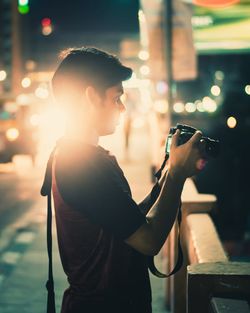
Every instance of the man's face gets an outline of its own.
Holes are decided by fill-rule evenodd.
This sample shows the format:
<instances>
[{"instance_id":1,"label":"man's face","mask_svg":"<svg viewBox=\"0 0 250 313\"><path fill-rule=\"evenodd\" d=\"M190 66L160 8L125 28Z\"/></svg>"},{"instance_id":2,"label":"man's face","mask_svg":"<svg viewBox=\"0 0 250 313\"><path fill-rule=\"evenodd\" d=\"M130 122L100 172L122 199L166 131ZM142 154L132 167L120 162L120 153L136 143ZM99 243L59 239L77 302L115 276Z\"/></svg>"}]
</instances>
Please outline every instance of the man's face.
<instances>
[{"instance_id":1,"label":"man's face","mask_svg":"<svg viewBox=\"0 0 250 313\"><path fill-rule=\"evenodd\" d=\"M115 131L115 129L119 122L120 114L125 110L125 106L122 102L121 97L123 93L123 88L122 83L120 83L107 89L106 90L104 95L101 101L100 106L98 112L97 123L96 125L100 136L111 134Z\"/></svg>"}]
</instances>

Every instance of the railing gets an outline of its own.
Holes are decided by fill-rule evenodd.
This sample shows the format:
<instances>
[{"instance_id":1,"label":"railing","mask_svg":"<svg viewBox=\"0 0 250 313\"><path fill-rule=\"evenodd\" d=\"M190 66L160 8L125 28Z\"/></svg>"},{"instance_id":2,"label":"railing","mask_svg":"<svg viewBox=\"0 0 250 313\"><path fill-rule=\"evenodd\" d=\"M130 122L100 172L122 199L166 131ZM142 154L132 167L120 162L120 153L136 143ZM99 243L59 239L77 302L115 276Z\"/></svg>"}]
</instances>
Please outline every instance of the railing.
<instances>
[{"instance_id":1,"label":"railing","mask_svg":"<svg viewBox=\"0 0 250 313\"><path fill-rule=\"evenodd\" d=\"M167 280L166 297L166 304L169 310L173 313L194 313L231 312L229 311L219 311L219 303L227 302L227 307L231 302L231 308L236 305L243 307L247 306L245 300L250 298L250 264L230 262L224 250L214 225L208 213L216 203L216 197L213 195L199 194L192 180L190 178L185 184L182 196L182 205L183 219L181 229L181 235L184 258L184 264L181 270L176 274ZM178 253L176 244L177 236L177 227L175 224L164 246L163 253L163 257L167 259L167 269L168 273L174 267ZM237 313L250 312L240 309ZM227 299L234 298L234 304Z\"/></svg>"},{"instance_id":2,"label":"railing","mask_svg":"<svg viewBox=\"0 0 250 313\"><path fill-rule=\"evenodd\" d=\"M210 303L210 313L237 313L235 312L244 313L248 313L250 312L248 303L244 300L239 300L223 298L212 298L211 302Z\"/></svg>"},{"instance_id":3,"label":"railing","mask_svg":"<svg viewBox=\"0 0 250 313\"><path fill-rule=\"evenodd\" d=\"M230 262L213 262L209 263L205 263L195 264L188 266L187 283L187 312L192 313L209 312L220 312L249 313L250 311L246 300L250 301L250 264L246 263ZM223 304L228 307L228 311L223 305Z\"/></svg>"}]
</instances>

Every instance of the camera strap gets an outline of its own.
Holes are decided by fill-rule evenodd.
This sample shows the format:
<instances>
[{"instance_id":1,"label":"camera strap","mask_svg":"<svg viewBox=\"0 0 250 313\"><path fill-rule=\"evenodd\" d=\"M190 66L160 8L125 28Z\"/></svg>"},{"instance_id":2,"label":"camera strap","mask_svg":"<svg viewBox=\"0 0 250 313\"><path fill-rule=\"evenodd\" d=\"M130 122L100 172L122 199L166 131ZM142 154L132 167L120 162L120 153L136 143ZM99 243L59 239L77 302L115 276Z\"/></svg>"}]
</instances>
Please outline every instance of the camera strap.
<instances>
[{"instance_id":1,"label":"camera strap","mask_svg":"<svg viewBox=\"0 0 250 313\"><path fill-rule=\"evenodd\" d=\"M156 267L154 261L154 257L152 256L148 257L148 267L151 273L159 278L167 278L173 275L180 270L183 264L183 253L181 245L180 232L180 228L182 216L181 211L181 202L180 202L178 210L177 220L178 230L177 228L178 236L177 240L178 250L178 255L177 260L175 266L171 272L167 274L161 273ZM157 180L152 190L150 195L151 199L155 202L159 194L160 187L159 185L159 181L161 177L162 173L163 170L170 155L166 154L163 162L160 168L154 175L155 176Z\"/></svg>"},{"instance_id":2,"label":"camera strap","mask_svg":"<svg viewBox=\"0 0 250 313\"><path fill-rule=\"evenodd\" d=\"M46 283L47 295L47 313L56 313L55 304L54 282L53 275L53 271L52 248L52 210L51 199L52 177L52 164L55 151L55 148L50 155L47 165L43 184L41 190L41 195L43 196L47 196L47 248L49 264L48 267L48 279Z\"/></svg>"}]
</instances>

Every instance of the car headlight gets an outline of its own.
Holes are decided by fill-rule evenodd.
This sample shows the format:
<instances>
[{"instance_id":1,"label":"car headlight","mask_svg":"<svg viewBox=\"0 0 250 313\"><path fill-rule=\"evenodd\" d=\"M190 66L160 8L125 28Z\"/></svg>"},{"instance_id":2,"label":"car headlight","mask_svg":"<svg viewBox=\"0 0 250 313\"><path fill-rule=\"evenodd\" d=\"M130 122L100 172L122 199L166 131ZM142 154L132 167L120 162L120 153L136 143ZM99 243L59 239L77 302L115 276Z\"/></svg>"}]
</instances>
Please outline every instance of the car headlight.
<instances>
[{"instance_id":1,"label":"car headlight","mask_svg":"<svg viewBox=\"0 0 250 313\"><path fill-rule=\"evenodd\" d=\"M15 128L9 128L6 132L6 136L9 141L15 141L19 136L19 130Z\"/></svg>"}]
</instances>

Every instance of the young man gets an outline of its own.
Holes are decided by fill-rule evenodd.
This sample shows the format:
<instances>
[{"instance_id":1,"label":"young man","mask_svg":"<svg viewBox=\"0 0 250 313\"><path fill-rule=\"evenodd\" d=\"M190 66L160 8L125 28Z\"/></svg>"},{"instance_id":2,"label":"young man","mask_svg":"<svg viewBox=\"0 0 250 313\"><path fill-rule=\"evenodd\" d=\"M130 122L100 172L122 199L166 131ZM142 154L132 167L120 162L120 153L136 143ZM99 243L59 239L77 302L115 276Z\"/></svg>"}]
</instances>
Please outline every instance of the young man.
<instances>
[{"instance_id":1,"label":"young man","mask_svg":"<svg viewBox=\"0 0 250 313\"><path fill-rule=\"evenodd\" d=\"M185 179L197 173L197 161L202 157L198 146L202 135L198 131L186 144L177 147L178 131L173 137L167 175L162 179L160 193L154 204L146 198L144 202L138 205L133 201L128 183L114 156L98 145L99 137L111 134L115 131L120 115L125 109L121 99L123 92L122 81L131 77L132 70L122 65L116 57L94 48L83 48L67 50L52 80L52 87L56 99L67 111L68 117L67 132L58 144L54 157L52 169L52 186L55 208L58 241L62 264L69 282L69 287L64 294L61 313L151 313L151 292L147 264L147 256L156 255L161 248L175 220Z\"/></svg>"}]
</instances>

